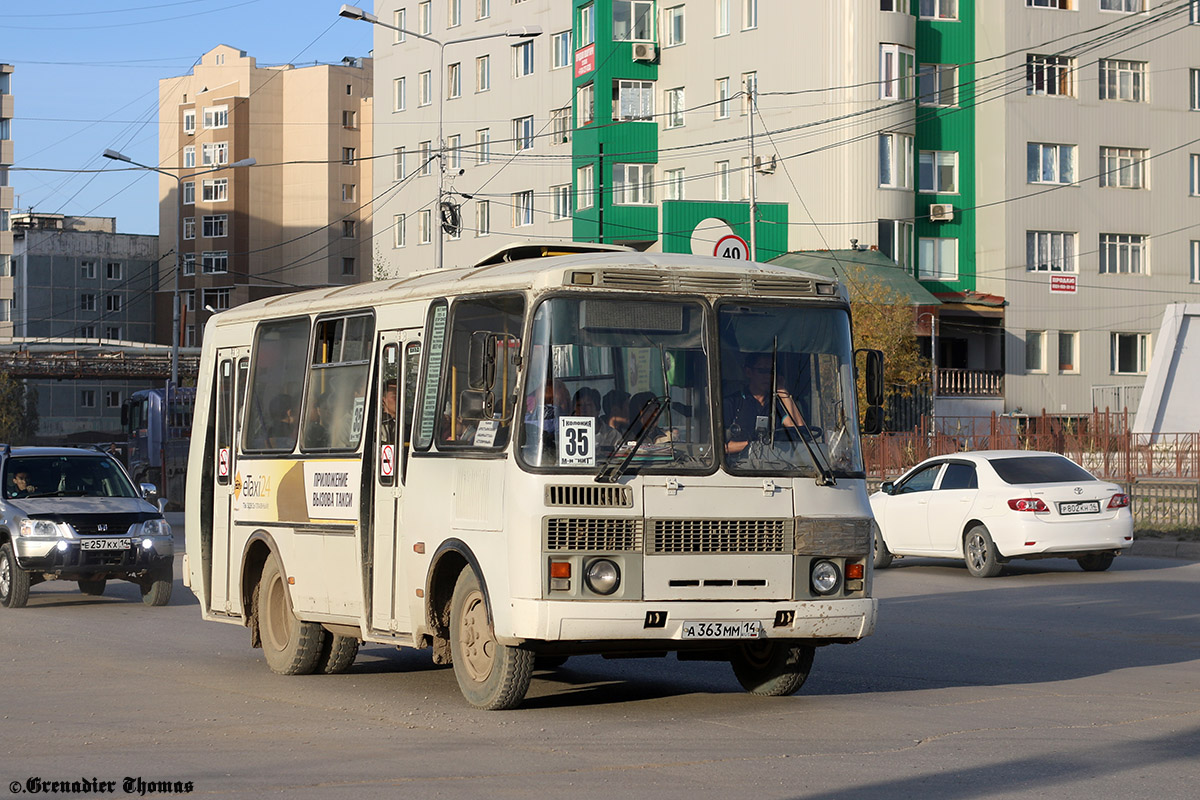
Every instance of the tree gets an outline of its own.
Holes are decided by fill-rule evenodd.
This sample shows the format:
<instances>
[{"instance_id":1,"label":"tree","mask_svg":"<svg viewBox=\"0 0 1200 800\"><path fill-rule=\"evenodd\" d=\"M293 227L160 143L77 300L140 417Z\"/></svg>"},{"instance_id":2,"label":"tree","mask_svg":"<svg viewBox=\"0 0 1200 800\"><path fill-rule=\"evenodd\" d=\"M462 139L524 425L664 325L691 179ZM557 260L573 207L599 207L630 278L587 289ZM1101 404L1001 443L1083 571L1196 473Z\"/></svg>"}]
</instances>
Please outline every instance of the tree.
<instances>
[{"instance_id":1,"label":"tree","mask_svg":"<svg viewBox=\"0 0 1200 800\"><path fill-rule=\"evenodd\" d=\"M28 389L22 381L12 378L9 374L0 372L0 442L17 445L31 443L37 432L39 424L37 409L37 390Z\"/></svg>"}]
</instances>

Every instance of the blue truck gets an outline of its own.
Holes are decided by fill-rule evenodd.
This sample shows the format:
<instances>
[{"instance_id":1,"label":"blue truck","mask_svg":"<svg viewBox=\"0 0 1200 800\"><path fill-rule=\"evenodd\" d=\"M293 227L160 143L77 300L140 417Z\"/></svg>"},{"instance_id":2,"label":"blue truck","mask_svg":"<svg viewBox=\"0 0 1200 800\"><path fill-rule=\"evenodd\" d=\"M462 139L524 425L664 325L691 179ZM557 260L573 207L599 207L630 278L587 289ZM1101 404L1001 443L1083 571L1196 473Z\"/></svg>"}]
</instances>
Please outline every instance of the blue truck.
<instances>
[{"instance_id":1,"label":"blue truck","mask_svg":"<svg viewBox=\"0 0 1200 800\"><path fill-rule=\"evenodd\" d=\"M158 487L160 497L166 499L168 509L181 509L182 505L196 388L191 387L143 389L132 393L122 406L122 424L126 440L125 462L134 481L153 483Z\"/></svg>"}]
</instances>

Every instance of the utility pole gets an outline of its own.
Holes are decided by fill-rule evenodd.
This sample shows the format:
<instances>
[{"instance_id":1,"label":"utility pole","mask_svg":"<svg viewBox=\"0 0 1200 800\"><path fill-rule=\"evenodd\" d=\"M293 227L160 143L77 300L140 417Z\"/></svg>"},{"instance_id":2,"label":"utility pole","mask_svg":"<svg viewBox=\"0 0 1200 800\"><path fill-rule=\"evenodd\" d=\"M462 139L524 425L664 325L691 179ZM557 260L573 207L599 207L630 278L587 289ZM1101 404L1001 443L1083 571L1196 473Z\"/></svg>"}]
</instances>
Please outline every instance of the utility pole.
<instances>
[{"instance_id":1,"label":"utility pole","mask_svg":"<svg viewBox=\"0 0 1200 800\"><path fill-rule=\"evenodd\" d=\"M750 185L749 209L750 225L749 241L750 253L750 260L757 261L757 238L756 229L757 213L756 190L756 174L754 140L754 126L753 121L756 104L756 78L747 78L745 86L748 102L748 126Z\"/></svg>"}]
</instances>

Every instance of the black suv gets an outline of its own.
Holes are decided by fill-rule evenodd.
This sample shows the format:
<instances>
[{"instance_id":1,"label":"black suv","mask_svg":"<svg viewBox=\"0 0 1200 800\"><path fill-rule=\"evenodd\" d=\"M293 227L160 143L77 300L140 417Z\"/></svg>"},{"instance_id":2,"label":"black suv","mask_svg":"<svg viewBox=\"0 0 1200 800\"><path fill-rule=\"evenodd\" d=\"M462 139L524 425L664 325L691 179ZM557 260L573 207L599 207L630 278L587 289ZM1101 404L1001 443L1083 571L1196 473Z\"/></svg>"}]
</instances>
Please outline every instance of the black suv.
<instances>
[{"instance_id":1,"label":"black suv","mask_svg":"<svg viewBox=\"0 0 1200 800\"><path fill-rule=\"evenodd\" d=\"M120 462L106 453L72 448L4 447L0 455L0 605L10 608L25 607L31 586L46 580L76 580L83 594L102 595L108 579L124 579L140 585L144 603L158 607L169 602L172 590L174 549L171 528L162 515L134 486ZM142 485L148 493L154 487Z\"/></svg>"}]
</instances>

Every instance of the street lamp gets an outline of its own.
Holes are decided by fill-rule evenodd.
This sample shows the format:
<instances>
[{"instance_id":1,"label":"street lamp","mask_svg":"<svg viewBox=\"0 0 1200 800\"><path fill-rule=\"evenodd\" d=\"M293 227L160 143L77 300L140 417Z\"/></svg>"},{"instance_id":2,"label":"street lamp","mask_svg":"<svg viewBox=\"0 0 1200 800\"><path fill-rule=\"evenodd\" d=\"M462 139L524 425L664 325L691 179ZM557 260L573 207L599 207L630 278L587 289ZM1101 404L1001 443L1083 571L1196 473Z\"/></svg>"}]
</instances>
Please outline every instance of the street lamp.
<instances>
[{"instance_id":1,"label":"street lamp","mask_svg":"<svg viewBox=\"0 0 1200 800\"><path fill-rule=\"evenodd\" d=\"M439 65L437 86L438 104L437 148L439 165L438 170L436 213L435 265L439 270L444 266L442 208L446 162L443 132L444 104L444 84L445 74L444 53L447 46L476 41L497 38L535 38L543 33L542 27L537 25L521 26L494 33L443 41L432 37L383 22L378 17L355 6L344 4L340 7L339 16L349 19L363 21L429 42L439 46Z\"/></svg>"},{"instance_id":2,"label":"street lamp","mask_svg":"<svg viewBox=\"0 0 1200 800\"><path fill-rule=\"evenodd\" d=\"M175 247L176 261L173 285L173 304L171 345L171 386L175 388L178 384L180 306L179 283L182 266L182 254L181 250L183 238L182 195L183 176L163 169L134 161L126 155L114 150L106 149L102 155L106 158L127 163L138 168L159 173L177 181L177 238ZM191 178L231 168L255 166L256 161L253 157L189 174L187 177Z\"/></svg>"}]
</instances>

